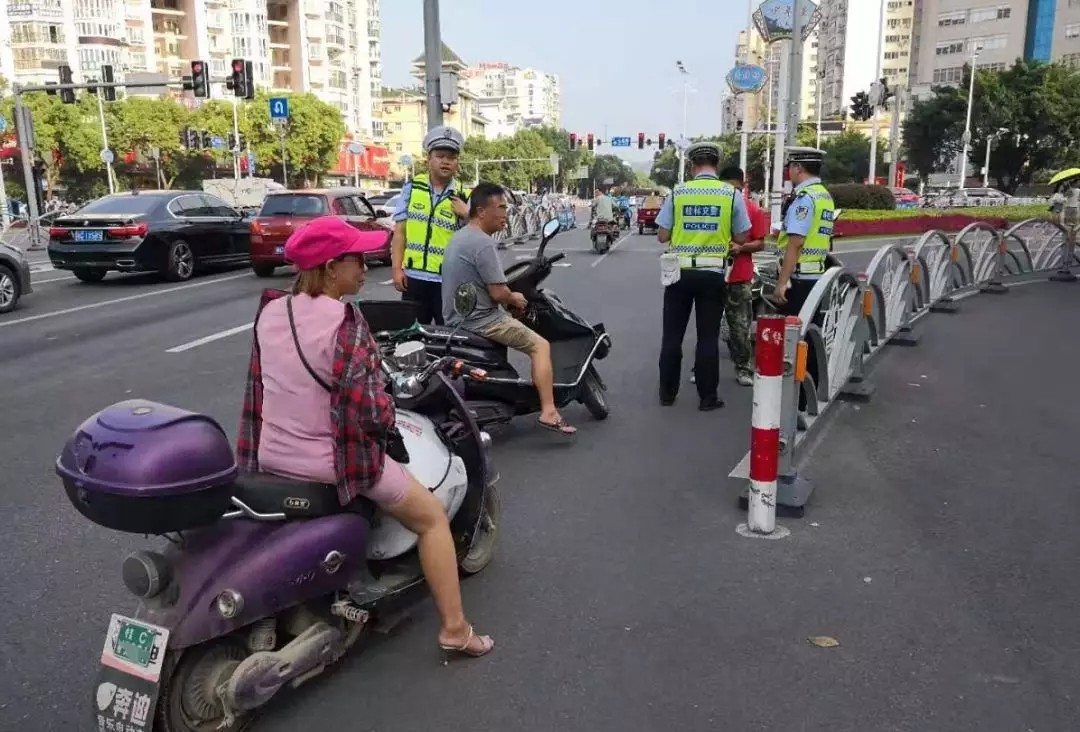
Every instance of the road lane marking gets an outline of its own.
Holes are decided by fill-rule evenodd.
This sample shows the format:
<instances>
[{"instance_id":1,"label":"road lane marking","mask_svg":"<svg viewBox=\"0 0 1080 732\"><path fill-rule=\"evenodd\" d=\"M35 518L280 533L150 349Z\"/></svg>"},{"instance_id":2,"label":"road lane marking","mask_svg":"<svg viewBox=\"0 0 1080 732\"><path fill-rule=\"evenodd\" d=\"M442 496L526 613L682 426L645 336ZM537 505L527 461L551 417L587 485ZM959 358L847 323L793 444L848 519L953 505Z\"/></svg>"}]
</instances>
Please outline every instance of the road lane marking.
<instances>
[{"instance_id":1,"label":"road lane marking","mask_svg":"<svg viewBox=\"0 0 1080 732\"><path fill-rule=\"evenodd\" d=\"M51 263L46 262L42 263L30 263L30 268L31 274L43 273L53 271L55 269Z\"/></svg>"},{"instance_id":2,"label":"road lane marking","mask_svg":"<svg viewBox=\"0 0 1080 732\"><path fill-rule=\"evenodd\" d=\"M254 324L253 321L249 323L222 331L167 349L165 353L181 353L215 341L222 339L251 330Z\"/></svg>"},{"instance_id":3,"label":"road lane marking","mask_svg":"<svg viewBox=\"0 0 1080 732\"><path fill-rule=\"evenodd\" d=\"M31 285L37 285L46 284L54 282L72 280L76 279L73 275L69 275L42 280L35 280L31 279Z\"/></svg>"},{"instance_id":4,"label":"road lane marking","mask_svg":"<svg viewBox=\"0 0 1080 732\"><path fill-rule=\"evenodd\" d=\"M252 276L249 271L244 273L178 286L92 303L7 321L0 322L0 328L46 319L132 301L149 298L237 279Z\"/></svg>"},{"instance_id":5,"label":"road lane marking","mask_svg":"<svg viewBox=\"0 0 1080 732\"><path fill-rule=\"evenodd\" d=\"M623 242L630 238L631 234L628 233L612 245L609 250L602 255L595 261L590 264L590 268L594 268L602 262Z\"/></svg>"}]
</instances>

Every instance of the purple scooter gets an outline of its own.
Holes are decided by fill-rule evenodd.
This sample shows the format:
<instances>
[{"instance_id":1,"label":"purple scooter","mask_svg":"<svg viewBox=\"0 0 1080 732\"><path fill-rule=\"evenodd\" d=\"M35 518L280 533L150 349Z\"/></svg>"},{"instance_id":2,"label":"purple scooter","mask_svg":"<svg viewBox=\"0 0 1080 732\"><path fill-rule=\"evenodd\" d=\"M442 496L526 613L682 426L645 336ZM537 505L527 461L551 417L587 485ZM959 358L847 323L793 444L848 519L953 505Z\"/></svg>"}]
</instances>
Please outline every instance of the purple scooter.
<instances>
[{"instance_id":1,"label":"purple scooter","mask_svg":"<svg viewBox=\"0 0 1080 732\"><path fill-rule=\"evenodd\" d=\"M136 551L123 562L123 584L141 601L133 617L112 615L93 705L98 729L198 732L246 729L253 713L285 685L296 687L342 657L380 615L392 614L420 596L406 591L424 582L416 550L416 536L365 502L341 508L334 486L299 482L268 475L239 475L227 435L212 418L151 401L129 400L108 407L85 421L70 438L56 464L69 499L84 516L108 529L167 537L164 551ZM398 402L397 423L409 454L408 468L447 508L463 575L479 573L493 558L500 514L495 475L489 459L490 437L478 428L449 373L462 367L450 358L429 361L422 343L402 343L384 365Z\"/></svg>"}]
</instances>

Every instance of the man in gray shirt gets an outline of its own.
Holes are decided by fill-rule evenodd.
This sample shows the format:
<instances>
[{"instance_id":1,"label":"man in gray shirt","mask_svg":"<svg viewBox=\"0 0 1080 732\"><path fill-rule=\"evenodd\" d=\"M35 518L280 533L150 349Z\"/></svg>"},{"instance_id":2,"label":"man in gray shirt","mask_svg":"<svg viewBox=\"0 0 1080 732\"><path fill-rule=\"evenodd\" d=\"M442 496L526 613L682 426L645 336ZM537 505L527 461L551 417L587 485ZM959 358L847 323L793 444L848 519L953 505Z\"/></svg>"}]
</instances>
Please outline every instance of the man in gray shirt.
<instances>
[{"instance_id":1,"label":"man in gray shirt","mask_svg":"<svg viewBox=\"0 0 1080 732\"><path fill-rule=\"evenodd\" d=\"M508 287L493 235L505 227L507 218L507 203L504 188L491 183L481 182L471 192L469 224L454 234L447 248L442 267L442 293L444 318L449 325L461 327L530 356L532 366L532 381L539 394L541 412L538 420L541 427L566 436L573 435L577 429L564 422L554 403L553 386L553 373L550 344L526 325L506 312L523 313L528 304L524 296ZM472 284L477 294L477 308L463 320L454 310L454 294L462 284Z\"/></svg>"}]
</instances>

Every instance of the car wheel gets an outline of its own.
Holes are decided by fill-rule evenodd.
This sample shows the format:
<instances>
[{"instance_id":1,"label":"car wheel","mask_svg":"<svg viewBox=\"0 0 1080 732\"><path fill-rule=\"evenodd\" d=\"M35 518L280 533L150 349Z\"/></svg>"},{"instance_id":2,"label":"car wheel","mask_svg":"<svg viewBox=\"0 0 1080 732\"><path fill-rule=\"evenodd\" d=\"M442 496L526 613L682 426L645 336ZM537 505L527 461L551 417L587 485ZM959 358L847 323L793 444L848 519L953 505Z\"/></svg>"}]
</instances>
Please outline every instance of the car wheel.
<instances>
[{"instance_id":1,"label":"car wheel","mask_svg":"<svg viewBox=\"0 0 1080 732\"><path fill-rule=\"evenodd\" d=\"M101 282L105 277L108 271L99 269L78 268L73 270L74 276L83 283L94 283Z\"/></svg>"},{"instance_id":2,"label":"car wheel","mask_svg":"<svg viewBox=\"0 0 1080 732\"><path fill-rule=\"evenodd\" d=\"M12 311L16 306L21 295L20 286L13 271L6 266L0 265L0 313L6 313Z\"/></svg>"},{"instance_id":3,"label":"car wheel","mask_svg":"<svg viewBox=\"0 0 1080 732\"><path fill-rule=\"evenodd\" d=\"M276 269L275 265L263 264L251 265L256 276L262 278L268 278L274 276Z\"/></svg>"},{"instance_id":4,"label":"car wheel","mask_svg":"<svg viewBox=\"0 0 1080 732\"><path fill-rule=\"evenodd\" d=\"M184 240L176 240L171 244L168 254L168 262L163 274L169 281L187 281L193 276L196 266L196 258L190 246Z\"/></svg>"}]
</instances>

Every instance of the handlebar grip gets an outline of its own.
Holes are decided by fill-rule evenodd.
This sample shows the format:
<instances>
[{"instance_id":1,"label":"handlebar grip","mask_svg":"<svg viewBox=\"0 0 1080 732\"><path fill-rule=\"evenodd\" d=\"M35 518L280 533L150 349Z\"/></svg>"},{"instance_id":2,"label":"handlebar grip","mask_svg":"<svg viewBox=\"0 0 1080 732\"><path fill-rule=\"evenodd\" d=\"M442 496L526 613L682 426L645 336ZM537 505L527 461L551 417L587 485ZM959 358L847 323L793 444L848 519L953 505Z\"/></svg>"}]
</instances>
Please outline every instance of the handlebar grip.
<instances>
[{"instance_id":1,"label":"handlebar grip","mask_svg":"<svg viewBox=\"0 0 1080 732\"><path fill-rule=\"evenodd\" d=\"M548 264L552 264L561 260L565 258L566 256L565 252L560 252L553 256L548 259Z\"/></svg>"}]
</instances>

